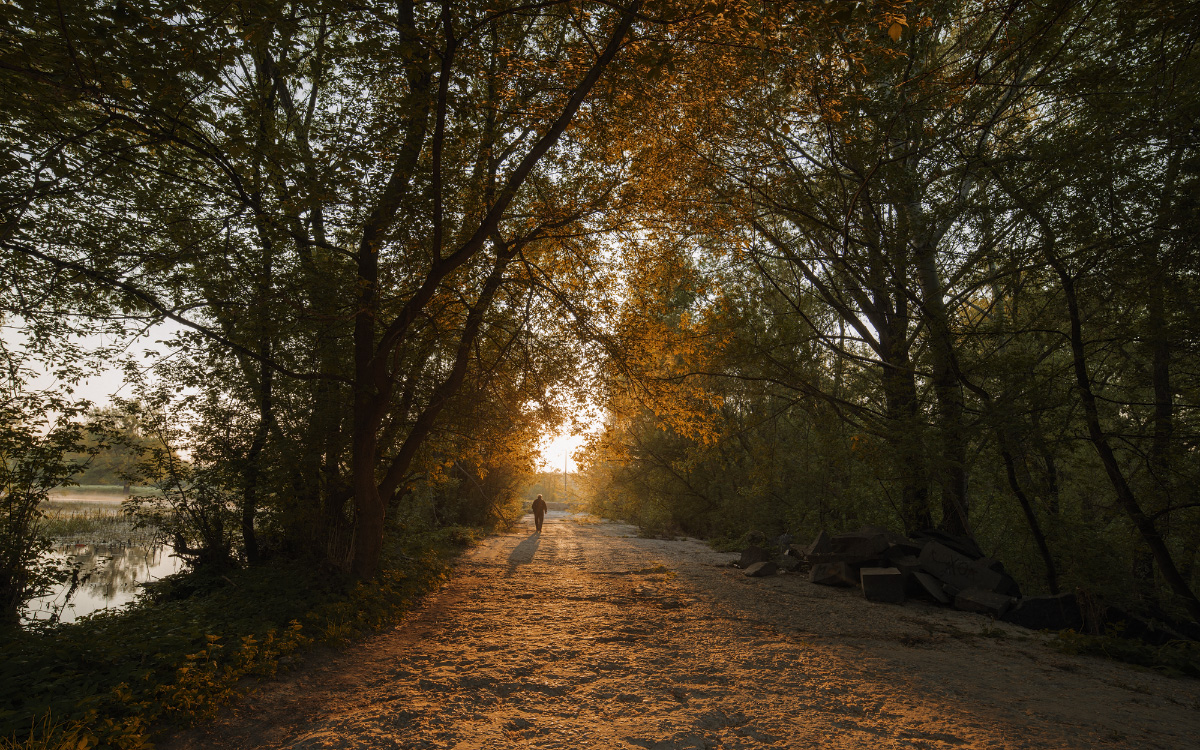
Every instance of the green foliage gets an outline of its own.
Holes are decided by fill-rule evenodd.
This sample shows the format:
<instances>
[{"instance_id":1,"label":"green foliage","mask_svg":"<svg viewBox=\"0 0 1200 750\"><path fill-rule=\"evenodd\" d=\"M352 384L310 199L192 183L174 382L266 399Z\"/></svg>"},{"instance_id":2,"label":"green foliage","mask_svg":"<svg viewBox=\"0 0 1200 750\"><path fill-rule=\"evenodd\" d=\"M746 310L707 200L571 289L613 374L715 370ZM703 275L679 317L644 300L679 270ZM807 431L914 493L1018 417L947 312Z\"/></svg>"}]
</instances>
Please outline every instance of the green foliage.
<instances>
[{"instance_id":1,"label":"green foliage","mask_svg":"<svg viewBox=\"0 0 1200 750\"><path fill-rule=\"evenodd\" d=\"M42 533L50 539L78 541L96 538L110 540L130 541L135 538L148 539L147 535L136 532L130 518L118 507L98 507L94 504L78 504L75 508L62 503L56 503L45 512L40 527Z\"/></svg>"},{"instance_id":2,"label":"green foliage","mask_svg":"<svg viewBox=\"0 0 1200 750\"><path fill-rule=\"evenodd\" d=\"M81 449L82 428L74 419L87 405L24 390L25 380L20 370L12 369L0 386L0 628L15 624L22 606L65 575L65 571L43 557L50 542L42 526L43 504L51 489L68 482L78 468L68 454Z\"/></svg>"},{"instance_id":3,"label":"green foliage","mask_svg":"<svg viewBox=\"0 0 1200 750\"><path fill-rule=\"evenodd\" d=\"M31 719L29 730L23 740L14 736L0 737L0 750L88 750L95 747L94 738L79 721L57 721L48 714L40 719Z\"/></svg>"},{"instance_id":4,"label":"green foliage","mask_svg":"<svg viewBox=\"0 0 1200 750\"><path fill-rule=\"evenodd\" d=\"M220 558L243 556L251 563L276 552L319 547L338 565L349 542L361 575L372 575L384 512L460 470L470 486L423 510L444 522L492 522L511 515L512 493L542 426L561 422L548 394L571 379L578 354L562 340L560 275L587 279L604 246L595 240L620 179L620 168L604 164L610 146L579 135L606 122L602 107L583 106L614 57L628 57L621 42L641 16L600 2L530 5L472 0L454 4L453 13L423 2L198 4L69 0L52 9L36 2L13 5L0 20L0 44L14 63L0 71L0 224L6 301L50 300L55 308L43 318L63 329L69 314L152 325L169 318L179 324L153 374L190 400L187 453L197 472L168 501L179 517L188 552ZM96 477L122 472L125 458L113 452L96 464ZM361 491L374 478L379 492Z\"/></svg>"},{"instance_id":5,"label":"green foliage","mask_svg":"<svg viewBox=\"0 0 1200 750\"><path fill-rule=\"evenodd\" d=\"M113 486L123 489L134 481L157 478L146 474L145 457L155 443L147 436L139 418L140 406L134 402L124 402L137 408L106 407L89 411L84 444L88 451L70 456L79 463L81 468L75 479L78 486L90 485Z\"/></svg>"},{"instance_id":6,"label":"green foliage","mask_svg":"<svg viewBox=\"0 0 1200 750\"><path fill-rule=\"evenodd\" d=\"M147 747L152 726L189 724L206 718L245 689L244 678L271 676L294 652L314 642L338 643L395 622L417 599L443 581L450 558L474 540L475 531L463 528L451 528L389 541L385 569L371 582L360 582L310 563L283 562L221 573L210 569L172 576L149 587L140 604L126 610L92 615L74 623L8 634L0 647L0 737L10 737L10 747L36 748L88 741L88 747L129 749Z\"/></svg>"},{"instance_id":7,"label":"green foliage","mask_svg":"<svg viewBox=\"0 0 1200 750\"><path fill-rule=\"evenodd\" d=\"M1200 157L1194 134L1200 59L1193 52L1200 12L1176 0L1072 6L948 0L904 7L907 17L873 18L865 7L830 27L811 25L782 50L755 49L709 85L729 96L723 103L664 96L664 119L705 123L692 133L675 131L661 158L692 161L666 178L652 167L634 177L647 193L673 179L640 241L626 248L629 292L616 319L623 337L606 359L607 433L593 444L587 482L595 511L635 522L651 535L685 530L733 546L747 531L788 532L800 540L872 523L910 532L932 525L972 536L1015 573L1027 594L1078 588L1134 609L1200 617L1200 514L1195 447L1200 428L1196 218ZM710 70L730 53L676 55L679 66ZM680 210L678 195L703 196Z\"/></svg>"},{"instance_id":8,"label":"green foliage","mask_svg":"<svg viewBox=\"0 0 1200 750\"><path fill-rule=\"evenodd\" d=\"M543 471L536 474L522 492L522 499L528 506L538 494L543 495L543 499L547 502L574 501L581 499L581 484L579 475L568 473L565 479L561 471Z\"/></svg>"},{"instance_id":9,"label":"green foliage","mask_svg":"<svg viewBox=\"0 0 1200 750\"><path fill-rule=\"evenodd\" d=\"M1200 677L1200 642L1178 640L1155 646L1140 640L1123 637L1120 633L1110 633L1103 635L1093 635L1064 631L1050 642L1050 646L1063 653L1093 655L1150 668L1172 676Z\"/></svg>"}]
</instances>

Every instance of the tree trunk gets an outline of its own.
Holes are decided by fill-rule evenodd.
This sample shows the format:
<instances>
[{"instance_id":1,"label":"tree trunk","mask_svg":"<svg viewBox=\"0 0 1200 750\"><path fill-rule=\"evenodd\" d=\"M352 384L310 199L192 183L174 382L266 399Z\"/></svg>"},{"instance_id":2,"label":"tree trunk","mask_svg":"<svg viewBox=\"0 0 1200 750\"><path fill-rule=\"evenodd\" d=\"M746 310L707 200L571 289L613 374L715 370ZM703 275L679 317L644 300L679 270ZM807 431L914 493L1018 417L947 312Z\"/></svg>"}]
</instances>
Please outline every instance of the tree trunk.
<instances>
[{"instance_id":1,"label":"tree trunk","mask_svg":"<svg viewBox=\"0 0 1200 750\"><path fill-rule=\"evenodd\" d=\"M1191 617L1200 623L1200 601L1178 570L1168 548L1153 521L1143 511L1118 462L1100 422L1097 399L1092 389L1083 340L1081 317L1073 278L1051 248L1046 249L1047 258L1059 277L1067 303L1070 327L1070 343L1077 387L1083 405L1090 441L1099 456L1120 503L1152 554L1167 584L1180 599Z\"/></svg>"},{"instance_id":2,"label":"tree trunk","mask_svg":"<svg viewBox=\"0 0 1200 750\"><path fill-rule=\"evenodd\" d=\"M944 292L936 264L936 250L929 243L919 242L915 249L917 272L922 294L922 314L928 330L928 343L937 407L937 420L941 450L940 462L936 469L941 489L942 517L940 527L949 533L970 536L966 458L966 432L964 424L964 398L957 370L947 309L943 298Z\"/></svg>"},{"instance_id":3,"label":"tree trunk","mask_svg":"<svg viewBox=\"0 0 1200 750\"><path fill-rule=\"evenodd\" d=\"M641 7L641 0L634 0L621 14L605 47L573 90L565 106L503 182L473 233L462 233L468 238L448 255L441 248L440 190L434 189L433 263L420 286L381 329L376 341L379 306L379 251L406 198L424 145L430 112L435 118L431 183L435 188L443 184L438 165L445 120L451 62L458 43L453 36L453 20L448 3L443 4L444 47L438 51L442 63L436 96L430 96L430 66L416 67L411 83L416 99L405 129L404 145L378 201L366 219L358 249L358 290L354 329L354 397L352 439L352 467L355 498L355 525L351 571L360 578L371 578L378 570L382 548L385 512L384 497L396 488L443 403L459 388L466 368L466 358L490 299L486 286L468 317L454 370L443 382L388 469L381 485L377 477L380 429L396 380L390 369L394 353L403 345L412 325L449 275L483 251L489 241L495 245L504 214L539 162L563 134L609 64L621 50ZM415 34L411 1L402 5L405 29ZM494 274L501 272L507 257L493 268ZM506 250L496 246L497 254Z\"/></svg>"},{"instance_id":4,"label":"tree trunk","mask_svg":"<svg viewBox=\"0 0 1200 750\"><path fill-rule=\"evenodd\" d=\"M901 518L906 533L911 535L933 525L929 504L929 477L922 438L923 428L919 415L914 374L905 357L898 357L892 361L883 363L881 375L890 430L890 439L895 455L896 465L901 477Z\"/></svg>"},{"instance_id":5,"label":"tree trunk","mask_svg":"<svg viewBox=\"0 0 1200 750\"><path fill-rule=\"evenodd\" d=\"M1051 594L1059 594L1059 589L1056 567L1045 536L1041 528L1032 504L1019 482L1015 460L1011 447L1011 441L1004 433L1004 427L999 427L996 432L997 442L1005 465L1008 482L1021 507L1044 564L1047 585Z\"/></svg>"},{"instance_id":6,"label":"tree trunk","mask_svg":"<svg viewBox=\"0 0 1200 750\"><path fill-rule=\"evenodd\" d=\"M241 531L247 562L252 565L260 561L260 552L254 526L258 503L259 483L261 472L260 461L274 417L272 399L273 371L266 363L270 357L270 343L264 338L262 350L263 358L260 374L259 423L246 457L246 463L241 520Z\"/></svg>"},{"instance_id":7,"label":"tree trunk","mask_svg":"<svg viewBox=\"0 0 1200 750\"><path fill-rule=\"evenodd\" d=\"M354 326L354 391L351 458L354 495L354 539L350 570L357 577L365 579L373 577L377 571L381 555L385 513L376 478L378 455L378 431L387 399L377 372L376 359L376 316L378 308L379 237L367 237L360 246L358 261L359 303Z\"/></svg>"},{"instance_id":8,"label":"tree trunk","mask_svg":"<svg viewBox=\"0 0 1200 750\"><path fill-rule=\"evenodd\" d=\"M361 404L356 397L352 465L355 514L350 572L360 579L369 579L375 575L381 560L385 515L385 507L376 482L376 433L371 416L371 403Z\"/></svg>"}]
</instances>

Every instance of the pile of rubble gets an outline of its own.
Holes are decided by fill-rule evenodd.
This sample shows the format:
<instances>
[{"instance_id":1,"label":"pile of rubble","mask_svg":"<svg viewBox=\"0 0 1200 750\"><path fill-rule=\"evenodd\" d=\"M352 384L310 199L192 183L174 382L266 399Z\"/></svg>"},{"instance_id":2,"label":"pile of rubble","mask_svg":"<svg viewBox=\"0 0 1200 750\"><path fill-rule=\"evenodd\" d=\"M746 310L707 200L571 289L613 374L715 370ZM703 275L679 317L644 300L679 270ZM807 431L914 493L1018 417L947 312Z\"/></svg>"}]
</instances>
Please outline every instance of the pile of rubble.
<instances>
[{"instance_id":1,"label":"pile of rubble","mask_svg":"<svg viewBox=\"0 0 1200 750\"><path fill-rule=\"evenodd\" d=\"M908 598L920 598L966 611L981 613L1033 629L1081 629L1084 618L1073 594L1044 597L1022 597L1018 583L1006 572L1001 562L986 556L972 540L929 529L911 539L878 527L866 527L856 532L831 536L823 532L806 548L793 547L787 534L778 541L784 552L784 565L797 572L807 566L811 582L831 586L860 587L868 600L901 604ZM775 575L779 567L775 556L759 546L750 546L735 565L744 569L747 576Z\"/></svg>"}]
</instances>

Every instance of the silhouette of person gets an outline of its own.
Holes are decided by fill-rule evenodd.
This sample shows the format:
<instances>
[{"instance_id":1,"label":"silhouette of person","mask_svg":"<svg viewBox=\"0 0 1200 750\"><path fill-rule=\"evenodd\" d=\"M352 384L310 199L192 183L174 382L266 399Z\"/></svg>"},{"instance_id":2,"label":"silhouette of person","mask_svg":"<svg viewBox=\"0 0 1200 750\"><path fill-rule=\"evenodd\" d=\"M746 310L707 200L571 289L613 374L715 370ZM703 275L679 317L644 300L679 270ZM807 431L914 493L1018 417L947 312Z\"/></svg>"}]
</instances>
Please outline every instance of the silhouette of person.
<instances>
[{"instance_id":1,"label":"silhouette of person","mask_svg":"<svg viewBox=\"0 0 1200 750\"><path fill-rule=\"evenodd\" d=\"M532 509L535 517L536 531L540 534L547 509L547 505L541 494L538 494L532 505Z\"/></svg>"}]
</instances>

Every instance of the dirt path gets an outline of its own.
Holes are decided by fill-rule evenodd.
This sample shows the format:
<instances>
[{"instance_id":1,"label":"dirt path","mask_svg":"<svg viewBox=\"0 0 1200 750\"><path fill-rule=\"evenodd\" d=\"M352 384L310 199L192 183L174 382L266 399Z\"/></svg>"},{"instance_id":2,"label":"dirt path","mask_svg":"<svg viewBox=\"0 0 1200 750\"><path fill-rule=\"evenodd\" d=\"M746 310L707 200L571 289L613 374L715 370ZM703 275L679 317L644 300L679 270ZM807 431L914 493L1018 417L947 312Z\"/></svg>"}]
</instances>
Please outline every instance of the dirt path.
<instances>
[{"instance_id":1,"label":"dirt path","mask_svg":"<svg viewBox=\"0 0 1200 750\"><path fill-rule=\"evenodd\" d=\"M645 748L1194 748L1200 745L1200 681L1170 678L1099 659L1063 656L1047 648L1038 634L1002 624L1006 637L983 637L987 619L911 602L903 606L868 603L853 592L814 586L799 574L752 580L723 565L733 558L693 541L640 540L629 525L580 523L553 513L542 536L533 535L531 520L514 533L489 539L463 559L453 580L402 626L335 654L319 654L245 701L236 714L161 744L169 750L200 748L421 748Z\"/></svg>"}]
</instances>

